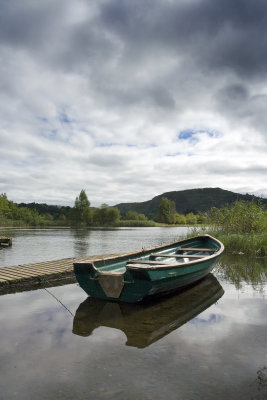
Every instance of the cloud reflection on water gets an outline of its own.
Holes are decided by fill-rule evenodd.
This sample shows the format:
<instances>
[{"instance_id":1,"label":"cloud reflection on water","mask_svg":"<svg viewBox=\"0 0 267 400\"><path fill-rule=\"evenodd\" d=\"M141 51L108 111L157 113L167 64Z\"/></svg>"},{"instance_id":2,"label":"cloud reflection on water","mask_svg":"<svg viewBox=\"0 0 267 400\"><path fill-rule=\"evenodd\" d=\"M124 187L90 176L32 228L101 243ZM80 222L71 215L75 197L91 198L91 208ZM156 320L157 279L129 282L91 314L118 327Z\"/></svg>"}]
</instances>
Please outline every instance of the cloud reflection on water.
<instances>
[{"instance_id":1,"label":"cloud reflection on water","mask_svg":"<svg viewBox=\"0 0 267 400\"><path fill-rule=\"evenodd\" d=\"M62 398L66 399L81 398L108 399L162 399L177 400L177 398L190 399L201 397L209 400L218 399L250 399L257 394L257 386L251 385L257 377L257 373L267 362L267 355L264 349L267 341L267 331L266 327L267 315L266 300L263 293L254 287L243 282L242 290L238 290L227 278L219 276L219 281L225 292L224 296L192 320L143 349L125 346L126 336L122 331L115 328L98 327L90 337L82 337L72 334L73 318L53 297L43 290L0 296L0 376L1 400L9 400L16 397L22 400L33 398L44 399ZM49 289L73 314L86 298L84 292L75 284Z\"/></svg>"}]
</instances>

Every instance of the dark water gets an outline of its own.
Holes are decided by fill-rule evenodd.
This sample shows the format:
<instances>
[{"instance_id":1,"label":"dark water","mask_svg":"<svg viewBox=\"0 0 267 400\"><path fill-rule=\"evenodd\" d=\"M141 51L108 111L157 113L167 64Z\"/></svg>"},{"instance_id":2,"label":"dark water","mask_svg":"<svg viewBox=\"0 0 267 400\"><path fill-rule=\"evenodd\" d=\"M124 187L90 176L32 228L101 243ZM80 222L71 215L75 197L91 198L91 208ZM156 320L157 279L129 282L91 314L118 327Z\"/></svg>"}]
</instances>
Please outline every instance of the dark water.
<instances>
[{"instance_id":1,"label":"dark water","mask_svg":"<svg viewBox=\"0 0 267 400\"><path fill-rule=\"evenodd\" d=\"M198 284L176 295L142 305L121 305L91 299L75 284L9 295L0 296L0 400L25 399L105 399L128 400L245 399L262 400L267 398L267 303L266 299L267 277L267 260L251 261L242 256L234 257L223 256L212 274ZM153 240L153 231L150 231L149 240Z\"/></svg>"}]
</instances>

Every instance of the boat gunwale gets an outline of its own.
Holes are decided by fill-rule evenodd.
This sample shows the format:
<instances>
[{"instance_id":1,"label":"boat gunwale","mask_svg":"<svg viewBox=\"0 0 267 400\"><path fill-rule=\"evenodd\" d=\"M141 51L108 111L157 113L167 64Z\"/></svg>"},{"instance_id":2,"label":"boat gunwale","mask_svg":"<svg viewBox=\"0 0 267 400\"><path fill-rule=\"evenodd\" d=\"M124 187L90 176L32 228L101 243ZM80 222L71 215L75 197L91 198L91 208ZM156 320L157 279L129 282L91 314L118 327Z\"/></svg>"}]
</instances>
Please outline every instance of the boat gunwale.
<instances>
[{"instance_id":1,"label":"boat gunwale","mask_svg":"<svg viewBox=\"0 0 267 400\"><path fill-rule=\"evenodd\" d=\"M126 258L126 263L125 267L126 269L124 273L128 270L152 270L154 271L159 270L179 268L184 268L197 264L201 264L207 261L217 258L224 250L224 246L222 242L208 234L197 236L191 237L186 239L152 248L141 251L133 252L124 254L120 256L111 257L98 259L91 262L91 260L74 263L74 265L90 264L97 272L104 273L111 273L115 271L102 271L102 269L105 265L99 267L94 264L98 262L108 261L121 262ZM212 240L218 244L219 248L218 252L212 254L207 256L207 257L181 263L163 264L165 265L160 264L153 266L143 264L143 266L136 264L137 265L131 264L131 259L127 259L127 257L140 255L141 256L152 252L156 250L164 249L167 247L176 246L180 244L188 242L189 240L200 239L203 238L208 238ZM140 265L142 262L140 259ZM129 263L127 266L127 262ZM186 259L186 253L185 256Z\"/></svg>"},{"instance_id":2,"label":"boat gunwale","mask_svg":"<svg viewBox=\"0 0 267 400\"><path fill-rule=\"evenodd\" d=\"M159 270L179 268L186 268L187 266L191 266L197 264L201 264L207 261L217 258L224 250L224 246L222 242L221 242L217 239L207 234L205 234L206 235L192 237L192 238L185 239L185 241L190 240L198 239L202 237L207 237L216 242L220 245L219 251L213 254L209 255L208 255L204 258L202 258L182 263L178 263L164 264L166 265L159 264L158 266L146 265L145 266L130 264L131 262L129 259L129 265L126 264L126 269L133 270L131 269L137 270L135 269L146 270L154 270L152 271ZM171 243L170 246L174 244L175 243ZM183 258L186 258L186 254L184 255L185 257ZM141 261L140 264L142 264ZM176 242L179 243L181 242Z\"/></svg>"}]
</instances>

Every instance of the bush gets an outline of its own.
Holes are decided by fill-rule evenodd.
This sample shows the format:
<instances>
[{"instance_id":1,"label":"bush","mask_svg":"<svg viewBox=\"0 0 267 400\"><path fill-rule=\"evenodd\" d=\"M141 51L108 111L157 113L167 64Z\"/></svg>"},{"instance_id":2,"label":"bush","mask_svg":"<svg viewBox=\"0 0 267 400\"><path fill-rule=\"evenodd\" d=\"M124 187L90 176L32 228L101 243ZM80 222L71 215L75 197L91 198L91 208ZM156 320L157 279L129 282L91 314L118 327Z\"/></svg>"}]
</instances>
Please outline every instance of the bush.
<instances>
[{"instance_id":1,"label":"bush","mask_svg":"<svg viewBox=\"0 0 267 400\"><path fill-rule=\"evenodd\" d=\"M266 228L266 212L261 204L254 202L237 201L231 206L225 207L221 209L213 208L210 213L210 223L214 225L217 229L222 231L226 233L258 233L263 232Z\"/></svg>"}]
</instances>

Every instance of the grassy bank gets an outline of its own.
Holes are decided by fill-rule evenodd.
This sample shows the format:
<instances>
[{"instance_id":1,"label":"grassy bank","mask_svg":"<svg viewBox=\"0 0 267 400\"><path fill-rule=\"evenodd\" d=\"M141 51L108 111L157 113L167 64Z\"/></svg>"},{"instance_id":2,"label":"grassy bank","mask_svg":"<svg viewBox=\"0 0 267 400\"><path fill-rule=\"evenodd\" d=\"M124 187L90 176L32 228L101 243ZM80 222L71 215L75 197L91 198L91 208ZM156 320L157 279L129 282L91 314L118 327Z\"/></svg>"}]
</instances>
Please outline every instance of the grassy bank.
<instances>
[{"instance_id":1,"label":"grassy bank","mask_svg":"<svg viewBox=\"0 0 267 400\"><path fill-rule=\"evenodd\" d=\"M154 227L158 225L153 221L149 220L145 221L139 220L119 220L115 226L120 227Z\"/></svg>"},{"instance_id":2,"label":"grassy bank","mask_svg":"<svg viewBox=\"0 0 267 400\"><path fill-rule=\"evenodd\" d=\"M239 201L230 206L219 209L212 209L209 215L209 229L203 229L203 233L207 233L219 239L225 246L226 253L239 254L244 254L248 256L259 257L267 257L267 212L261 203Z\"/></svg>"},{"instance_id":3,"label":"grassy bank","mask_svg":"<svg viewBox=\"0 0 267 400\"><path fill-rule=\"evenodd\" d=\"M224 244L226 253L239 254L244 254L248 256L259 257L267 257L267 233L226 233L222 231L214 230L210 229L208 230L204 230L204 233L207 233L217 238Z\"/></svg>"},{"instance_id":4,"label":"grassy bank","mask_svg":"<svg viewBox=\"0 0 267 400\"><path fill-rule=\"evenodd\" d=\"M31 226L23 221L9 220L0 219L0 228L27 228Z\"/></svg>"}]
</instances>

